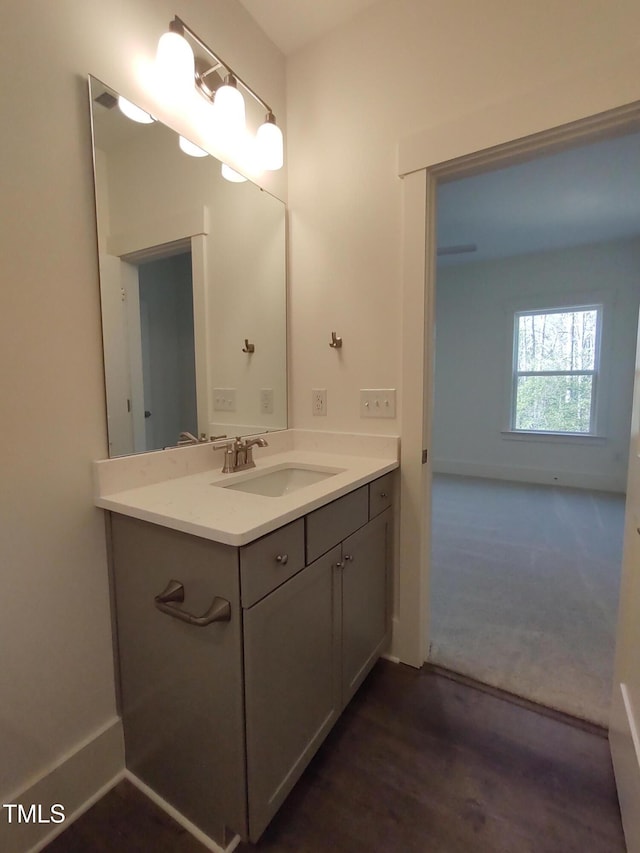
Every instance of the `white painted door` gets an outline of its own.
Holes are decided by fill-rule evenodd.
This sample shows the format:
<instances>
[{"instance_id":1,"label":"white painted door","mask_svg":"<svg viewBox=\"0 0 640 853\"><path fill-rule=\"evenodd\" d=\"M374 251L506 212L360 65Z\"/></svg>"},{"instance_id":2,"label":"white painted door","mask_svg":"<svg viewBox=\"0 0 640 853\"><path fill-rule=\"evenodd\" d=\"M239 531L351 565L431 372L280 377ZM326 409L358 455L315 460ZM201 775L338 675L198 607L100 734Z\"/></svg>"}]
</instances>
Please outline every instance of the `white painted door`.
<instances>
[{"instance_id":1,"label":"white painted door","mask_svg":"<svg viewBox=\"0 0 640 853\"><path fill-rule=\"evenodd\" d=\"M628 853L640 853L640 336L639 332L636 366L625 524L621 589L610 728L610 743Z\"/></svg>"}]
</instances>

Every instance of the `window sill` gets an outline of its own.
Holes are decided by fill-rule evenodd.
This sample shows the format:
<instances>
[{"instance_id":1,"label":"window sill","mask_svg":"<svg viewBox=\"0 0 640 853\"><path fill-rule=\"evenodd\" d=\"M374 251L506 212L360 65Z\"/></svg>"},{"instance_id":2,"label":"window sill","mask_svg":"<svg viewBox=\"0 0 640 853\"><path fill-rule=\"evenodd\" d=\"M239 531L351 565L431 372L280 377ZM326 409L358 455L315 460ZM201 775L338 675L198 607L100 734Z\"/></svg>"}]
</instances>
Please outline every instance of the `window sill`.
<instances>
[{"instance_id":1,"label":"window sill","mask_svg":"<svg viewBox=\"0 0 640 853\"><path fill-rule=\"evenodd\" d=\"M502 430L501 433L503 438L510 440L523 441L534 441L546 443L560 443L594 445L601 445L606 443L607 439L605 436L597 435L576 434L512 430Z\"/></svg>"}]
</instances>

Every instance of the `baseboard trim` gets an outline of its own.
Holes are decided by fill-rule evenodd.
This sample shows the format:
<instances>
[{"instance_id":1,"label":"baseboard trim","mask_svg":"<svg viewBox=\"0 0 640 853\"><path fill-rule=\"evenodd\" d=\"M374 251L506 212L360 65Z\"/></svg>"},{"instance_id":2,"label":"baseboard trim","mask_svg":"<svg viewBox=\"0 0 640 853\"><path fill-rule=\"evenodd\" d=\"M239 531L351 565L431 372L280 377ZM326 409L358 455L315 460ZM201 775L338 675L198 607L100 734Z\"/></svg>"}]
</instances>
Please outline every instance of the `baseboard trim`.
<instances>
[{"instance_id":1,"label":"baseboard trim","mask_svg":"<svg viewBox=\"0 0 640 853\"><path fill-rule=\"evenodd\" d=\"M124 743L121 719L113 718L22 790L7 798L6 803L22 804L27 810L33 804L41 805L43 814L49 815L50 804L61 804L64 808L65 820L61 823L9 823L7 809L0 816L0 849L5 853L38 853L118 782L124 775Z\"/></svg>"},{"instance_id":2,"label":"baseboard trim","mask_svg":"<svg viewBox=\"0 0 640 853\"><path fill-rule=\"evenodd\" d=\"M187 831L204 846L213 853L232 853L241 841L240 836L236 835L227 847L223 848L201 830L164 799L129 770L125 769L123 776L160 808Z\"/></svg>"},{"instance_id":3,"label":"baseboard trim","mask_svg":"<svg viewBox=\"0 0 640 853\"><path fill-rule=\"evenodd\" d=\"M637 805L640 801L640 735L637 714L627 684L617 681L613 693L610 737L611 751L615 775L622 821L627 847L630 852L640 850L640 818Z\"/></svg>"},{"instance_id":4,"label":"baseboard trim","mask_svg":"<svg viewBox=\"0 0 640 853\"><path fill-rule=\"evenodd\" d=\"M626 714L629 730L635 753L636 761L640 768L640 736L637 725L635 712L633 706L627 685L623 682L620 687L624 708Z\"/></svg>"},{"instance_id":5,"label":"baseboard trim","mask_svg":"<svg viewBox=\"0 0 640 853\"><path fill-rule=\"evenodd\" d=\"M575 472L470 462L446 459L433 460L432 468L433 474L446 474L542 485L549 485L621 493L625 492L626 484L620 481L619 477L603 474L592 474L588 472Z\"/></svg>"}]
</instances>

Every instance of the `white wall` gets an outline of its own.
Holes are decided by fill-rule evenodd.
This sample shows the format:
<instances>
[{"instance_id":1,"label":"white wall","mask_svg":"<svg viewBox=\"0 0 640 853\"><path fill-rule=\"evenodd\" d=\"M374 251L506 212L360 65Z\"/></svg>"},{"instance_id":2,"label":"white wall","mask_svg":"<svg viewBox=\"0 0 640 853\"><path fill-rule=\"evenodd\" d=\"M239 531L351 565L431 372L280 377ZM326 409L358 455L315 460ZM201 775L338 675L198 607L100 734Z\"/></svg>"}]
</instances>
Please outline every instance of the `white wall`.
<instances>
[{"instance_id":1,"label":"white wall","mask_svg":"<svg viewBox=\"0 0 640 853\"><path fill-rule=\"evenodd\" d=\"M635 239L442 268L437 274L435 399L432 445L434 471L624 491L627 471L638 309L640 298L640 240ZM603 440L534 438L513 438L502 433L509 428L514 311L597 303L603 303L601 373L598 388L599 433Z\"/></svg>"},{"instance_id":2,"label":"white wall","mask_svg":"<svg viewBox=\"0 0 640 853\"><path fill-rule=\"evenodd\" d=\"M500 103L528 114L532 130L566 122L640 98L639 51L640 7L635 0L618 0L604 5L597 0L542 0L533 4L508 0L437 0L381 0L345 25L292 56L288 63L288 100L292 302L292 359L293 415L295 427L398 432L398 422L359 419L358 390L364 387L401 387L400 363L401 325L401 214L402 182L397 176L398 141L429 128L438 130L438 158L445 160L464 149L455 121L473 113L481 127L484 113L491 114L491 130L500 139ZM324 419L311 417L310 388L328 388L328 415ZM326 344L332 328L344 337L344 348L337 353ZM415 352L416 365L423 354Z\"/></svg>"},{"instance_id":3,"label":"white wall","mask_svg":"<svg viewBox=\"0 0 640 853\"><path fill-rule=\"evenodd\" d=\"M153 57L157 40L176 13L220 51L284 118L284 60L237 3L216 0L31 0L4 7L0 98L3 217L0 233L3 284L0 290L0 451L2 458L0 513L0 560L2 584L0 603L0 802L7 802L115 719L115 704L103 514L92 507L91 460L107 455L93 187L86 74L91 72L135 100L143 100L136 74L138 60ZM94 762L84 777L59 775L52 795L70 809L86 798L122 760L122 752L110 749L111 763ZM28 847L5 822L2 814L0 846L5 851ZM283 176L277 176L272 187L282 196L286 190Z\"/></svg>"}]
</instances>

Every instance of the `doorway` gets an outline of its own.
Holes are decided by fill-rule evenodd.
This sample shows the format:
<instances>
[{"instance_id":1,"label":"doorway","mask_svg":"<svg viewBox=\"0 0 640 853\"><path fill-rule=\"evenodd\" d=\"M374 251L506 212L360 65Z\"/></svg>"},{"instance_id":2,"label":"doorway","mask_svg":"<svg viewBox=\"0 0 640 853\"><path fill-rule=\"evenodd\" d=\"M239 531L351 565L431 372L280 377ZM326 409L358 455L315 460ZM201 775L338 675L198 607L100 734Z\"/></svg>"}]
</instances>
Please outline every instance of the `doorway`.
<instances>
[{"instance_id":1,"label":"doorway","mask_svg":"<svg viewBox=\"0 0 640 853\"><path fill-rule=\"evenodd\" d=\"M404 662L419 667L427 658L428 625L430 508L430 459L431 433L436 234L436 191L438 182L484 172L496 165L527 161L538 153L562 150L575 144L636 132L640 129L640 102L630 103L556 127L540 119L548 113L523 110L521 102L500 104L488 115L477 113L405 138L400 144L398 174L403 178L402 393L400 404L402 427L400 499L403 507L399 533L399 561L403 571L396 578L396 623L392 653ZM610 730L610 740L625 829L629 838L640 838L637 807L640 779L637 755L639 720L637 653L638 598L636 586L640 515L638 500L638 406L635 402L632 425L633 452L629 467L625 526L621 608L616 635L616 657ZM568 85L562 89L563 96L579 92ZM640 363L636 368L636 400L640 370Z\"/></svg>"},{"instance_id":2,"label":"doorway","mask_svg":"<svg viewBox=\"0 0 640 853\"><path fill-rule=\"evenodd\" d=\"M197 435L197 422L192 260L190 251L138 264L138 277L140 316L140 330L145 428L145 450L153 450L176 444L180 432L187 431Z\"/></svg>"},{"instance_id":3,"label":"doorway","mask_svg":"<svg viewBox=\"0 0 640 853\"><path fill-rule=\"evenodd\" d=\"M429 661L524 697L606 726L608 721L620 572L638 305L640 194L640 135L633 134L580 146L438 186L438 261L435 308L436 335L432 442L431 629Z\"/></svg>"}]
</instances>

